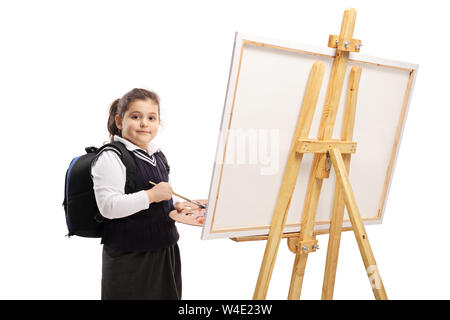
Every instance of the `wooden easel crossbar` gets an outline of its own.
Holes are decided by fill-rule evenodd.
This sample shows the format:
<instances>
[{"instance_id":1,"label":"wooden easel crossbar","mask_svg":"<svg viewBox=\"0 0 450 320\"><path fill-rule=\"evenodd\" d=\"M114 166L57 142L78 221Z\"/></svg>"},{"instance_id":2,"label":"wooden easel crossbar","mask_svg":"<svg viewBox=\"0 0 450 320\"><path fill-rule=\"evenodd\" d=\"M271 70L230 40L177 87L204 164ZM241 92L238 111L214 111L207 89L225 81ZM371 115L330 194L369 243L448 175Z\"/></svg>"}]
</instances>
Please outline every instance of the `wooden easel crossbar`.
<instances>
[{"instance_id":1,"label":"wooden easel crossbar","mask_svg":"<svg viewBox=\"0 0 450 320\"><path fill-rule=\"evenodd\" d=\"M352 141L358 90L361 73L361 67L355 66L351 69L348 84L343 126L340 140L332 139L334 126L350 52L360 52L361 41L353 38L356 15L355 8L345 10L339 36L330 35L328 45L336 50L329 81L317 139L308 138L325 70L324 64L318 60L312 66L295 132L272 220L269 235L261 237L235 238L236 241L258 240L267 239L266 247L253 298L265 300L281 238L288 238L289 249L296 255L292 273L288 299L300 299L301 291L308 254L318 250L316 235L321 232L314 231L314 222L323 181L328 178L332 166L336 174L336 184L329 233L327 256L322 294L322 299L332 299L340 244L341 232L347 230L353 230L376 299L388 299L385 291L351 185L348 174L350 166L351 154L356 152L356 142ZM297 180L304 153L312 153L314 156L304 203L300 233L282 234L285 224L290 203ZM345 206L348 213L352 228L342 228Z\"/></svg>"}]
</instances>

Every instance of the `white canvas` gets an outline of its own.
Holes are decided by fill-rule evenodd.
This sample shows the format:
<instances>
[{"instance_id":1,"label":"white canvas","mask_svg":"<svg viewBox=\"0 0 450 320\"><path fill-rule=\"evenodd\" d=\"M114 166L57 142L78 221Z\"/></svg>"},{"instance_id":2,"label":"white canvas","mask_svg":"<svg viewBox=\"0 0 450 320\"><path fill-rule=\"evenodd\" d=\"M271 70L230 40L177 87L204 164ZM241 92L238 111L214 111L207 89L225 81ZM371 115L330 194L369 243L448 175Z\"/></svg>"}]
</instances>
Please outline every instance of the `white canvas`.
<instances>
[{"instance_id":1,"label":"white canvas","mask_svg":"<svg viewBox=\"0 0 450 320\"><path fill-rule=\"evenodd\" d=\"M321 61L327 66L309 137L314 140L317 135L335 50L330 48L314 48L310 46L237 33L235 41L226 98L224 107L208 201L208 208L202 234L202 239L220 238L268 234L269 228L280 188L311 67L315 61ZM381 223L403 128L418 66L413 64L371 57L356 53L352 53L348 64L332 139L339 139L343 120L349 71L355 64L362 68L356 112L353 142L357 142L357 152L352 155L349 175L364 223L368 224ZM290 205L284 233L299 231L302 211L313 155L305 154L302 161L297 182ZM329 229L336 178L332 169L330 178L324 180L316 216L316 229ZM349 226L348 216L345 211L344 226Z\"/></svg>"}]
</instances>

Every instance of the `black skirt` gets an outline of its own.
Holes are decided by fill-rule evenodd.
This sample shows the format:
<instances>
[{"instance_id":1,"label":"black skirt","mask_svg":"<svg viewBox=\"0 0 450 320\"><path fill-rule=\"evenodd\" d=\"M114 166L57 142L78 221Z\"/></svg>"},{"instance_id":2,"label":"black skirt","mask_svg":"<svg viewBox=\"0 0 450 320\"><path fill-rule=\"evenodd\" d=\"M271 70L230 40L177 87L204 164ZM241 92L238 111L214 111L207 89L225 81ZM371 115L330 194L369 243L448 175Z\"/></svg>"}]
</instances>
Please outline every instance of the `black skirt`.
<instances>
[{"instance_id":1,"label":"black skirt","mask_svg":"<svg viewBox=\"0 0 450 320\"><path fill-rule=\"evenodd\" d=\"M101 300L107 300L115 299L126 300L171 299L181 299L181 263L179 249L176 243L171 246L153 251L132 252L130 251L120 251L104 245L102 257L102 269Z\"/></svg>"}]
</instances>

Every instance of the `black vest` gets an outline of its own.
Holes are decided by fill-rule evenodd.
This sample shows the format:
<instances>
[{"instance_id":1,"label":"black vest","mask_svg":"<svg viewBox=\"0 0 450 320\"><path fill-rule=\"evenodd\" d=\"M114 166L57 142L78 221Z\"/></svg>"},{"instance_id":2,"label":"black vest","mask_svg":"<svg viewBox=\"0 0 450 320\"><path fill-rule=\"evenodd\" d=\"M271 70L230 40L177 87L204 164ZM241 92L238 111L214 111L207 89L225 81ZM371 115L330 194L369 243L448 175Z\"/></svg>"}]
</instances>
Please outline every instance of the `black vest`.
<instances>
[{"instance_id":1,"label":"black vest","mask_svg":"<svg viewBox=\"0 0 450 320\"><path fill-rule=\"evenodd\" d=\"M115 219L105 219L102 243L114 249L128 251L151 251L170 246L178 241L179 235L174 221L168 216L170 211L175 210L172 200L149 204L149 208L123 218ZM168 173L163 163L159 157L155 155L150 156L145 152L141 150L130 152L134 159L136 164L136 188L134 192L150 189L154 186L149 181L156 183L163 182L168 182Z\"/></svg>"}]
</instances>

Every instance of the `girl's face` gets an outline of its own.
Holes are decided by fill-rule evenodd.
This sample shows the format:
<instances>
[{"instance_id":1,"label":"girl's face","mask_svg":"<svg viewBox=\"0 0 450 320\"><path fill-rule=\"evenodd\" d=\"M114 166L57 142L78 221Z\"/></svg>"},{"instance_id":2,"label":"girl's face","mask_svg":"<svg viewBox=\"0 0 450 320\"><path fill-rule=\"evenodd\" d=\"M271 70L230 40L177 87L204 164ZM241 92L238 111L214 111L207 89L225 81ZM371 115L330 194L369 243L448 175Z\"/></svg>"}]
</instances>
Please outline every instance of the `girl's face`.
<instances>
[{"instance_id":1,"label":"girl's face","mask_svg":"<svg viewBox=\"0 0 450 320\"><path fill-rule=\"evenodd\" d=\"M122 137L128 140L142 149L147 151L147 147L151 140L157 135L160 123L158 111L158 106L152 99L147 99L143 100L133 100L130 104L122 119L118 114L115 117L116 126L122 131Z\"/></svg>"}]
</instances>

